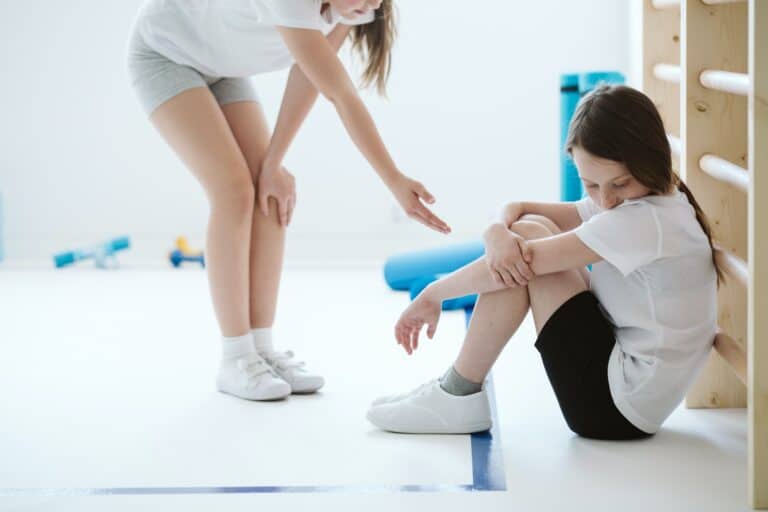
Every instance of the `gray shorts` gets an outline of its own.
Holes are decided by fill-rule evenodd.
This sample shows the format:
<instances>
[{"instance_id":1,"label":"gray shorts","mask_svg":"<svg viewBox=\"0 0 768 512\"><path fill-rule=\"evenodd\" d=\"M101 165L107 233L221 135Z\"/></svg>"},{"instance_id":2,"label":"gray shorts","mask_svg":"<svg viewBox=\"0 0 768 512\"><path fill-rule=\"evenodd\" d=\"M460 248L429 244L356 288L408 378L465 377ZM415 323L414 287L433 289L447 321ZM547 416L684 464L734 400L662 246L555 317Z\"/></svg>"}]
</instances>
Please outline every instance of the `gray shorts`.
<instances>
[{"instance_id":1,"label":"gray shorts","mask_svg":"<svg viewBox=\"0 0 768 512\"><path fill-rule=\"evenodd\" d=\"M200 87L208 87L220 105L244 101L259 101L257 94L248 78L236 78L214 77L204 75L192 68L176 63L149 47L138 32L134 30L129 43L127 61L128 72L134 89L145 112L149 115L162 104L185 90Z\"/></svg>"}]
</instances>

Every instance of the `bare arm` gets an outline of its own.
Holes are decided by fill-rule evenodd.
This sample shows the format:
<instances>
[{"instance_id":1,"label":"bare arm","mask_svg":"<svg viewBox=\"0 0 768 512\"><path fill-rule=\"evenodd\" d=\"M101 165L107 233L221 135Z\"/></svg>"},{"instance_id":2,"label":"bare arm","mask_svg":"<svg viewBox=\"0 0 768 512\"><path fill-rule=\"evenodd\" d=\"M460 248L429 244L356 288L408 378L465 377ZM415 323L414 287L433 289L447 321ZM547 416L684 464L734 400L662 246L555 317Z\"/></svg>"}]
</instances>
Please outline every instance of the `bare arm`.
<instances>
[{"instance_id":1,"label":"bare arm","mask_svg":"<svg viewBox=\"0 0 768 512\"><path fill-rule=\"evenodd\" d=\"M523 202L512 202L505 206L502 216L502 221L508 228L522 216L528 214L533 214L545 216L554 222L563 231L569 231L579 226L582 222L574 203L563 202L553 203Z\"/></svg>"},{"instance_id":2,"label":"bare arm","mask_svg":"<svg viewBox=\"0 0 768 512\"><path fill-rule=\"evenodd\" d=\"M570 232L544 238L528 241L527 244L530 251L531 262L529 264L535 275L549 274L571 269L580 269L588 265L602 261L600 256L581 241L576 234Z\"/></svg>"},{"instance_id":3,"label":"bare arm","mask_svg":"<svg viewBox=\"0 0 768 512\"><path fill-rule=\"evenodd\" d=\"M603 259L588 247L574 233L565 233L550 237L527 241L530 259L529 264L535 274L540 275L553 273L571 269L580 269L587 265L598 262ZM497 282L489 271L485 258L480 258L430 285L425 291L427 298L441 302L449 299L477 293L486 293L508 288L505 284Z\"/></svg>"},{"instance_id":4,"label":"bare arm","mask_svg":"<svg viewBox=\"0 0 768 512\"><path fill-rule=\"evenodd\" d=\"M280 110L264 163L265 167L272 167L281 165L289 147L318 97L318 91L313 84L306 76L298 64L294 64L290 70ZM351 29L350 25L338 24L326 38L333 52L339 51Z\"/></svg>"},{"instance_id":5,"label":"bare arm","mask_svg":"<svg viewBox=\"0 0 768 512\"><path fill-rule=\"evenodd\" d=\"M309 82L334 105L347 131L355 144L384 182L388 184L397 179L400 173L386 148L370 115L358 94L354 85L336 54L332 45L319 31L284 27L277 27L296 62Z\"/></svg>"},{"instance_id":6,"label":"bare arm","mask_svg":"<svg viewBox=\"0 0 768 512\"><path fill-rule=\"evenodd\" d=\"M342 64L338 58L330 41L316 30L277 27L294 59L308 81L334 105L351 139L395 197L409 217L437 231L444 233L450 232L450 227L427 208L423 202L434 203L435 199L421 183L406 176L398 169L386 148L370 115ZM277 147L286 145L283 140Z\"/></svg>"}]
</instances>

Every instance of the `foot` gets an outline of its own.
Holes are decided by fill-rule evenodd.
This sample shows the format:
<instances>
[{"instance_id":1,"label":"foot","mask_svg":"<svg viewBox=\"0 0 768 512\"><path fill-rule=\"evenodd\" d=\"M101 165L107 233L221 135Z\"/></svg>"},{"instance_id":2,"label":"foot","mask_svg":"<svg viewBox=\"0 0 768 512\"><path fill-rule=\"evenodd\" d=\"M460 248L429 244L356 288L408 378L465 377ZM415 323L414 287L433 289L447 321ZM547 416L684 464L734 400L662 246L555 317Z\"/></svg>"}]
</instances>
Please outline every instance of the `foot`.
<instances>
[{"instance_id":1,"label":"foot","mask_svg":"<svg viewBox=\"0 0 768 512\"><path fill-rule=\"evenodd\" d=\"M307 370L305 362L296 360L292 351L287 351L283 352L274 352L263 354L262 355L278 376L290 385L292 393L299 394L305 394L314 393L324 386L324 378Z\"/></svg>"},{"instance_id":2,"label":"foot","mask_svg":"<svg viewBox=\"0 0 768 512\"><path fill-rule=\"evenodd\" d=\"M274 374L269 366L262 357L255 353L252 353L238 358L222 361L217 381L217 387L219 391L241 398L249 400L265 401L282 399L291 394L291 388L289 384Z\"/></svg>"},{"instance_id":3,"label":"foot","mask_svg":"<svg viewBox=\"0 0 768 512\"><path fill-rule=\"evenodd\" d=\"M400 433L423 434L464 434L488 430L492 424L486 389L472 395L462 396L451 395L442 389L437 379L423 385L399 400L380 403L370 408L366 418L374 425L383 430Z\"/></svg>"}]
</instances>

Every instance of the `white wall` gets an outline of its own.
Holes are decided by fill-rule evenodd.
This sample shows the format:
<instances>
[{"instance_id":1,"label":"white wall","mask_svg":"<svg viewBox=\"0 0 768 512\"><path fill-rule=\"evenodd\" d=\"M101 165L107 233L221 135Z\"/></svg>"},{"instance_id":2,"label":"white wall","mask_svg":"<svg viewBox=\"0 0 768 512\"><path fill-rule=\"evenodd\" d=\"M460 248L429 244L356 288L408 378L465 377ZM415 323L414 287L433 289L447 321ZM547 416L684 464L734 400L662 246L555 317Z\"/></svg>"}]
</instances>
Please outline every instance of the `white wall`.
<instances>
[{"instance_id":1,"label":"white wall","mask_svg":"<svg viewBox=\"0 0 768 512\"><path fill-rule=\"evenodd\" d=\"M400 0L401 34L396 50L388 102L366 93L365 98L399 167L424 182L438 198L436 210L456 229L451 241L475 236L505 199L557 200L558 191L559 73L573 70L614 69L629 72L628 1L607 0L520 2L475 2L452 0ZM3 195L7 257L12 259L44 257L72 245L128 232L137 243L137 251L159 257L179 233L200 241L208 212L201 189L147 123L129 87L123 64L124 46L132 19L141 1L31 0L0 3L1 64L0 191ZM312 246L316 255L348 254L382 257L394 249L445 241L400 216L393 200L348 139L332 108L323 100L315 108L291 150L286 163L299 179L299 202L289 244L289 256L301 259ZM285 73L256 78L268 117L273 121L280 101Z\"/></svg>"}]
</instances>

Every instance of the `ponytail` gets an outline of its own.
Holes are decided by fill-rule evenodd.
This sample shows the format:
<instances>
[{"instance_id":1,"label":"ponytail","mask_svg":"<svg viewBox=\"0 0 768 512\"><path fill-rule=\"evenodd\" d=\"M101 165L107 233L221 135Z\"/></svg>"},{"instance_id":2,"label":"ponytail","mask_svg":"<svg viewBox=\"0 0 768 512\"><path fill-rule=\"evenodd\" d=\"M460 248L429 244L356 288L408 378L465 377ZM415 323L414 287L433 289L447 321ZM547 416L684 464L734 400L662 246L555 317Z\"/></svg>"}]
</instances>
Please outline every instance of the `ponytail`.
<instances>
[{"instance_id":1,"label":"ponytail","mask_svg":"<svg viewBox=\"0 0 768 512\"><path fill-rule=\"evenodd\" d=\"M393 0L383 0L379 8L375 10L375 19L370 23L355 26L352 31L352 48L366 65L361 78L361 86L366 87L375 84L377 91L382 96L386 96L386 86L391 70L391 54L397 32Z\"/></svg>"},{"instance_id":2,"label":"ponytail","mask_svg":"<svg viewBox=\"0 0 768 512\"><path fill-rule=\"evenodd\" d=\"M712 252L712 259L718 279L718 285L725 281L725 274L722 262L724 255L722 249L715 245L713 241L712 231L708 219L688 187L677 175L673 173L673 183L678 189L685 194L689 202L694 208L697 220L708 239Z\"/></svg>"}]
</instances>

